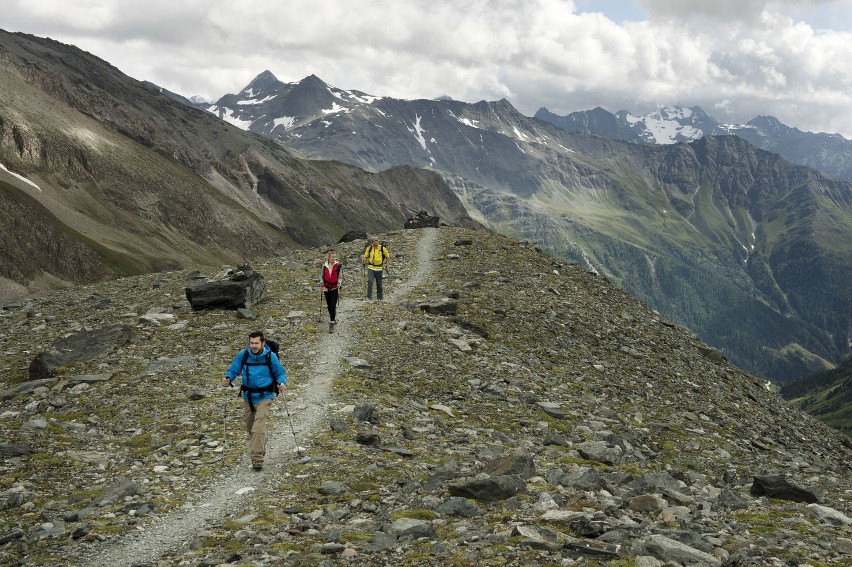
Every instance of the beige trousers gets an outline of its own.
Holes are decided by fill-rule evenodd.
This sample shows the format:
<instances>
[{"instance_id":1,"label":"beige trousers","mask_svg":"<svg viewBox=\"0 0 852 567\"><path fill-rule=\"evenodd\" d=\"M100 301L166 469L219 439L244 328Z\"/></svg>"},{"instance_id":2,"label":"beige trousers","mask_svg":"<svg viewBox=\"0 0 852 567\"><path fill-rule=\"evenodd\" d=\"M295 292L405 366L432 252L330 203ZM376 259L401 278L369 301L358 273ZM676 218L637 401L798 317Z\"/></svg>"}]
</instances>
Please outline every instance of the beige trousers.
<instances>
[{"instance_id":1,"label":"beige trousers","mask_svg":"<svg viewBox=\"0 0 852 567\"><path fill-rule=\"evenodd\" d=\"M256 411L252 412L248 402L244 402L244 423L246 431L249 437L249 453L252 464L262 464L266 453L267 437L267 427L268 419L272 403L272 399L266 399L255 405Z\"/></svg>"}]
</instances>

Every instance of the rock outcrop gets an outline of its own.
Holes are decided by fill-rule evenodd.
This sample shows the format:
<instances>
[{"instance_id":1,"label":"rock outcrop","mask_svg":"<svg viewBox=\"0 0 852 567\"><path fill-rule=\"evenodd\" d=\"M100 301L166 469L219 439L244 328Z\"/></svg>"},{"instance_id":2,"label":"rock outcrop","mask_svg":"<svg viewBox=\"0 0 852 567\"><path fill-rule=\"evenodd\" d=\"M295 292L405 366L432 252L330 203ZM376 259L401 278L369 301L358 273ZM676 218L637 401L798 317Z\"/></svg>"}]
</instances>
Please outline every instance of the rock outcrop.
<instances>
[{"instance_id":1,"label":"rock outcrop","mask_svg":"<svg viewBox=\"0 0 852 567\"><path fill-rule=\"evenodd\" d=\"M235 269L229 269L209 281L192 283L185 288L185 296L194 310L209 309L230 309L249 308L263 300L267 294L267 285L263 276L247 266L241 266Z\"/></svg>"}]
</instances>

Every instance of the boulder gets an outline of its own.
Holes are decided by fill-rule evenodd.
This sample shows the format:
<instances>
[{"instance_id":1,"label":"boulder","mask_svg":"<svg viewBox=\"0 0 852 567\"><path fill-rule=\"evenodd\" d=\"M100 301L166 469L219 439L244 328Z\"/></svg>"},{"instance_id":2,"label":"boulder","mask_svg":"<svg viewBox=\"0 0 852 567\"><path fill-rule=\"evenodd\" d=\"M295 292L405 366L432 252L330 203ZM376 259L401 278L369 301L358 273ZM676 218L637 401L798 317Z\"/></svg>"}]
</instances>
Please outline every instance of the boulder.
<instances>
[{"instance_id":1,"label":"boulder","mask_svg":"<svg viewBox=\"0 0 852 567\"><path fill-rule=\"evenodd\" d=\"M368 237L367 233L362 229L358 230L352 230L345 233L338 241L338 243L343 243L350 242L358 240L366 240Z\"/></svg>"},{"instance_id":2,"label":"boulder","mask_svg":"<svg viewBox=\"0 0 852 567\"><path fill-rule=\"evenodd\" d=\"M37 388L54 382L57 378L44 378L42 379L31 379L15 386L10 387L0 393L0 400L5 400L10 399L22 394L29 394Z\"/></svg>"},{"instance_id":3,"label":"boulder","mask_svg":"<svg viewBox=\"0 0 852 567\"><path fill-rule=\"evenodd\" d=\"M535 475L536 471L532 456L525 454L513 454L498 458L488 462L485 466L485 472L492 476L498 476L515 474L524 479L528 479Z\"/></svg>"},{"instance_id":4,"label":"boulder","mask_svg":"<svg viewBox=\"0 0 852 567\"><path fill-rule=\"evenodd\" d=\"M118 324L97 329L80 331L58 341L50 348L40 353L34 358L29 367L29 380L42 380L54 376L58 367L65 366L80 361L91 360L102 356L127 343L130 333L130 329L127 325Z\"/></svg>"},{"instance_id":5,"label":"boulder","mask_svg":"<svg viewBox=\"0 0 852 567\"><path fill-rule=\"evenodd\" d=\"M428 523L422 520L411 518L399 518L392 523L391 530L397 537L404 538L418 539L422 537L433 539L436 535L435 529Z\"/></svg>"},{"instance_id":6,"label":"boulder","mask_svg":"<svg viewBox=\"0 0 852 567\"><path fill-rule=\"evenodd\" d=\"M451 497L440 505L437 509L437 512L443 515L457 516L470 518L482 515L482 512L476 504L466 498L458 497Z\"/></svg>"},{"instance_id":7,"label":"boulder","mask_svg":"<svg viewBox=\"0 0 852 567\"><path fill-rule=\"evenodd\" d=\"M232 309L249 308L264 299L267 294L267 286L264 277L247 266L243 266L234 270L227 271L222 279L216 279L203 282L193 283L185 288L186 297L194 310L213 309Z\"/></svg>"},{"instance_id":8,"label":"boulder","mask_svg":"<svg viewBox=\"0 0 852 567\"><path fill-rule=\"evenodd\" d=\"M448 297L432 297L418 304L419 309L427 313L435 315L447 315L451 316L456 315L458 307L458 300Z\"/></svg>"},{"instance_id":9,"label":"boulder","mask_svg":"<svg viewBox=\"0 0 852 567\"><path fill-rule=\"evenodd\" d=\"M145 494L145 488L140 484L133 480L121 478L115 482L103 491L100 495L95 498L93 504L99 507L108 506L123 500L129 496L141 495Z\"/></svg>"},{"instance_id":10,"label":"boulder","mask_svg":"<svg viewBox=\"0 0 852 567\"><path fill-rule=\"evenodd\" d=\"M693 564L717 567L721 566L723 562L714 556L664 536L655 534L644 538L633 545L631 552L638 555L652 556L666 562L670 561L680 564Z\"/></svg>"},{"instance_id":11,"label":"boulder","mask_svg":"<svg viewBox=\"0 0 852 567\"><path fill-rule=\"evenodd\" d=\"M419 211L415 216L408 219L404 224L404 229L411 229L431 227L436 229L439 225L440 219L438 216L431 216L425 211Z\"/></svg>"},{"instance_id":12,"label":"boulder","mask_svg":"<svg viewBox=\"0 0 852 567\"><path fill-rule=\"evenodd\" d=\"M463 481L448 486L449 495L474 499L481 501L490 502L508 499L520 492L526 492L526 486L522 478L515 474Z\"/></svg>"},{"instance_id":13,"label":"boulder","mask_svg":"<svg viewBox=\"0 0 852 567\"><path fill-rule=\"evenodd\" d=\"M624 451L619 446L609 444L603 441L589 441L581 443L577 446L578 451L581 457L585 459L610 465L621 464Z\"/></svg>"},{"instance_id":14,"label":"boulder","mask_svg":"<svg viewBox=\"0 0 852 567\"><path fill-rule=\"evenodd\" d=\"M16 457L33 453L34 449L31 447L23 445L15 445L0 443L0 457L5 458L12 457Z\"/></svg>"},{"instance_id":15,"label":"boulder","mask_svg":"<svg viewBox=\"0 0 852 567\"><path fill-rule=\"evenodd\" d=\"M754 476L753 483L749 493L754 496L763 496L796 502L813 503L819 502L819 497L815 492L792 484L787 479L780 475L767 475L763 476Z\"/></svg>"}]
</instances>

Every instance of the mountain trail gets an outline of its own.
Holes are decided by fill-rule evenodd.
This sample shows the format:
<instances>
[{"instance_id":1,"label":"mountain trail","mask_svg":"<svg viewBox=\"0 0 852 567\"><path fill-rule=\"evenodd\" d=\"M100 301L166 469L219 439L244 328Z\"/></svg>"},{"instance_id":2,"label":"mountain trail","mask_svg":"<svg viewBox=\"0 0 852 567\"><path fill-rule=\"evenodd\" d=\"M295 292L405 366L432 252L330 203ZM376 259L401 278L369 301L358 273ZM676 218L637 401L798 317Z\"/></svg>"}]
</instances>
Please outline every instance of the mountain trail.
<instances>
[{"instance_id":1,"label":"mountain trail","mask_svg":"<svg viewBox=\"0 0 852 567\"><path fill-rule=\"evenodd\" d=\"M269 429L269 441L264 470L252 472L246 455L242 455L237 465L223 467L219 479L193 503L189 503L158 518L154 525L111 542L91 552L83 564L95 566L109 566L153 562L170 550L192 543L211 521L223 517L241 505L241 499L249 497L254 491L275 489L277 473L299 459L310 460L304 447L325 421L332 396L332 379L343 371L342 362L358 341L348 324L368 302L360 297L364 289L356 288L363 280L349 286L358 299L342 292L338 313L339 324L333 333L323 333L315 347L315 358L305 366L306 378L299 384L290 384L283 400L279 399L274 403ZM396 282L385 291L385 302L398 302L417 286L428 280L431 274L439 229L425 228L419 230L420 234L415 250L416 270L408 280ZM213 395L222 397L223 421L227 424L229 437L242 434L241 407L232 402L233 390L220 388Z\"/></svg>"}]
</instances>

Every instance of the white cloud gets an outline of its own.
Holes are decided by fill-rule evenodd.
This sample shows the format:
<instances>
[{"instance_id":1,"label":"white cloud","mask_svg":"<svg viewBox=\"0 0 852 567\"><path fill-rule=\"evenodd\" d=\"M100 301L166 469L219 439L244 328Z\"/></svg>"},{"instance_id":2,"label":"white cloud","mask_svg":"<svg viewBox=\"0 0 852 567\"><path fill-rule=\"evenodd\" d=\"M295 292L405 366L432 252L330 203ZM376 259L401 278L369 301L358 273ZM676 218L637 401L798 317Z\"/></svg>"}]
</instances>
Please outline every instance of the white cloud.
<instances>
[{"instance_id":1,"label":"white cloud","mask_svg":"<svg viewBox=\"0 0 852 567\"><path fill-rule=\"evenodd\" d=\"M803 130L839 132L852 137L852 0L634 0L632 13L648 14L644 22L607 15L606 9L630 2L547 0L426 0L353 2L341 0L270 2L265 0L149 1L135 4L113 0L6 0L2 25L7 29L48 36L92 52L137 79L148 80L187 96L199 94L210 100L240 90L259 73L269 68L281 81L295 81L313 73L335 87L400 98L429 98L442 95L469 102L506 98L526 115L543 106L559 114L596 107L642 113L662 104L699 105L722 121L743 121L767 113Z\"/></svg>"}]
</instances>

